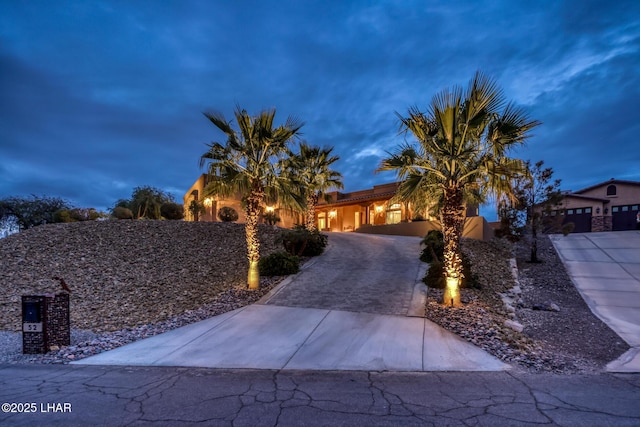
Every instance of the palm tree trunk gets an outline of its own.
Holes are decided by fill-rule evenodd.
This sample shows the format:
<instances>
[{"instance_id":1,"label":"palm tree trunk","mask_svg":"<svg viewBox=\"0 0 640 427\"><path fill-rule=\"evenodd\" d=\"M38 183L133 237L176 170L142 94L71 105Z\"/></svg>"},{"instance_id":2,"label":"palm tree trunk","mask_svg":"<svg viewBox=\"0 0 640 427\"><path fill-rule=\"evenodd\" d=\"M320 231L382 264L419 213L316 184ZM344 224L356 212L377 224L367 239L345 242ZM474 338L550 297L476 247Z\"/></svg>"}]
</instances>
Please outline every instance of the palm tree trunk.
<instances>
[{"instance_id":1,"label":"palm tree trunk","mask_svg":"<svg viewBox=\"0 0 640 427\"><path fill-rule=\"evenodd\" d=\"M247 282L249 289L258 289L260 279L258 265L260 255L259 251L260 245L257 232L260 210L260 206L262 199L262 193L252 192L247 199L246 212L246 220L245 229L247 249L247 254L249 265Z\"/></svg>"},{"instance_id":2,"label":"palm tree trunk","mask_svg":"<svg viewBox=\"0 0 640 427\"><path fill-rule=\"evenodd\" d=\"M461 305L460 294L460 287L463 276L462 269L462 263L460 251L460 241L462 234L466 215L462 190L456 187L445 188L443 207L441 213L441 218L444 240L444 270L446 285L442 303L445 305L455 307Z\"/></svg>"},{"instance_id":3,"label":"palm tree trunk","mask_svg":"<svg viewBox=\"0 0 640 427\"><path fill-rule=\"evenodd\" d=\"M315 222L315 209L318 202L318 194L313 194L307 197L306 216L306 226L307 230L313 232L317 230Z\"/></svg>"}]
</instances>

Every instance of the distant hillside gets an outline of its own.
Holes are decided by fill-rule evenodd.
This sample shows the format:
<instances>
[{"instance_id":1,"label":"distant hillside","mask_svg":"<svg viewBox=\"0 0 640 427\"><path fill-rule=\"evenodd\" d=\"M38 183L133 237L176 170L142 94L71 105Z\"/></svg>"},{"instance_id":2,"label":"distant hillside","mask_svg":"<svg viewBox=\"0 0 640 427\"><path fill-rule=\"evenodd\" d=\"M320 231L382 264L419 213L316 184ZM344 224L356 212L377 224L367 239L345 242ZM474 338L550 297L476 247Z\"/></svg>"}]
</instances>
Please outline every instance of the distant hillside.
<instances>
[{"instance_id":1,"label":"distant hillside","mask_svg":"<svg viewBox=\"0 0 640 427\"><path fill-rule=\"evenodd\" d=\"M0 330L20 330L21 308L21 295L49 293L62 291L59 282L51 279L55 276L62 277L71 289L71 328L110 331L166 319L212 301L222 290L245 285L247 266L244 229L243 224L171 221L111 220L44 225L0 239ZM281 249L273 242L280 231L271 226L261 226L260 230L262 255Z\"/></svg>"}]
</instances>

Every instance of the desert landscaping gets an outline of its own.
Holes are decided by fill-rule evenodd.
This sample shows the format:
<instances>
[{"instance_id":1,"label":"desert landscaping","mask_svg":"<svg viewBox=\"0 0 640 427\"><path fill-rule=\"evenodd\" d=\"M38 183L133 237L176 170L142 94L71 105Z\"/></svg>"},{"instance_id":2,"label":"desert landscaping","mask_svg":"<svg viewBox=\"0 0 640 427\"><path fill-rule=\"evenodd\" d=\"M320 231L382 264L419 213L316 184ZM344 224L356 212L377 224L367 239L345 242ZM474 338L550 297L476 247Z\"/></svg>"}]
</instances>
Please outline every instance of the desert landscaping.
<instances>
[{"instance_id":1,"label":"desert landscaping","mask_svg":"<svg viewBox=\"0 0 640 427\"><path fill-rule=\"evenodd\" d=\"M66 363L231 310L256 301L282 279L262 277L260 291L245 290L246 262L243 225L231 223L109 220L40 226L0 240L2 295L1 299L0 336L6 343L1 358L8 363ZM628 346L590 311L571 282L548 239L541 239L540 253L544 262L532 265L526 262L527 248L524 244L513 245L500 239L489 242L463 240L463 249L472 262L472 269L481 289L463 289L463 307L452 308L439 305L441 291L430 289L426 310L426 317L519 369L533 372L580 373L601 371L606 364L627 350ZM72 345L43 355L20 355L20 295L62 292L59 282L52 277L63 277L71 290ZM271 226L260 226L263 256L281 249L276 239L281 229ZM512 291L516 283L509 265L514 253L517 260L519 291ZM511 309L505 305L500 295L511 292Z\"/></svg>"}]
</instances>

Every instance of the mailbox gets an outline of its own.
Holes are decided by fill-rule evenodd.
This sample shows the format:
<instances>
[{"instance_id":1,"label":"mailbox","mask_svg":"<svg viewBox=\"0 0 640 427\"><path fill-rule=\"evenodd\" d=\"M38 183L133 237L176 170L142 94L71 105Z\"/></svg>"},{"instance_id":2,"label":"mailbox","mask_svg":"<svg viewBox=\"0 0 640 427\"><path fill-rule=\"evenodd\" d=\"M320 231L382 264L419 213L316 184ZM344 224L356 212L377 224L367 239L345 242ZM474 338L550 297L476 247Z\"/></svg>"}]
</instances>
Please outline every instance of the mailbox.
<instances>
[{"instance_id":1,"label":"mailbox","mask_svg":"<svg viewBox=\"0 0 640 427\"><path fill-rule=\"evenodd\" d=\"M54 346L65 346L70 344L69 293L52 294L22 296L22 318L23 354L33 354L46 353Z\"/></svg>"}]
</instances>

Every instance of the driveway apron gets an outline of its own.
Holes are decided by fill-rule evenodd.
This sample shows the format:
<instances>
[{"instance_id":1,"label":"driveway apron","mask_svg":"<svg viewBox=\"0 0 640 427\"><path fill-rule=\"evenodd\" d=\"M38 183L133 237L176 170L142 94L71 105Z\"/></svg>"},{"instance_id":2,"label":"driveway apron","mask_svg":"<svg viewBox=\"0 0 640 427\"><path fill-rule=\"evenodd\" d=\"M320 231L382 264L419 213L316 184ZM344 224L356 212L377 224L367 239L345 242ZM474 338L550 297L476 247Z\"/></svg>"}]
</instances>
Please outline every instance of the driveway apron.
<instances>
[{"instance_id":1,"label":"driveway apron","mask_svg":"<svg viewBox=\"0 0 640 427\"><path fill-rule=\"evenodd\" d=\"M423 317L425 304L420 292L426 288L419 281L426 267L418 259L420 238L413 237L368 235L351 233L332 233L325 253L306 264L300 273L286 279L259 303L248 306L76 362L80 364L107 365L186 366L197 367L310 370L427 371L497 371L509 368L506 364Z\"/></svg>"},{"instance_id":2,"label":"driveway apron","mask_svg":"<svg viewBox=\"0 0 640 427\"><path fill-rule=\"evenodd\" d=\"M329 235L329 245L325 254L317 258L299 274L285 283L263 301L266 304L292 307L313 308L395 315L407 315L412 299L414 287L423 265L418 258L420 251L420 237L388 236L353 233L334 233Z\"/></svg>"}]
</instances>

